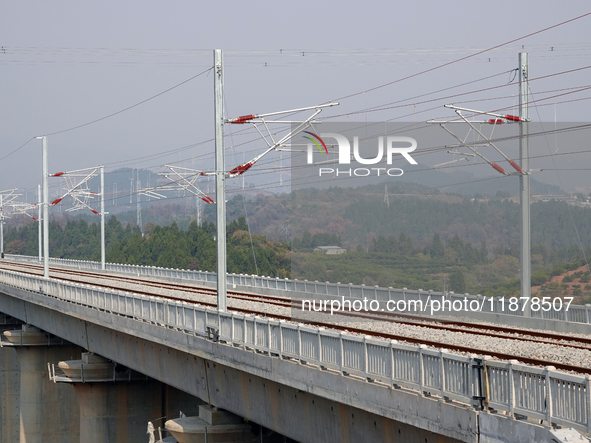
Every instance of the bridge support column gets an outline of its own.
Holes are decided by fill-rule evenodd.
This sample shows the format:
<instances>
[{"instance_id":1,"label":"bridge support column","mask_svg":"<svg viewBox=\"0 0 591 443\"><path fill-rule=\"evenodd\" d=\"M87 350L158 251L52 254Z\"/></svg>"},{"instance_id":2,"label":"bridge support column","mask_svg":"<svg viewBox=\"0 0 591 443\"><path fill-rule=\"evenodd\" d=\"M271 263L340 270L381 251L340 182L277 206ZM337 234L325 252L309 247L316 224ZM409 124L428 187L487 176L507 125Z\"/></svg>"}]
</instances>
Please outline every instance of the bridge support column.
<instances>
[{"instance_id":1,"label":"bridge support column","mask_svg":"<svg viewBox=\"0 0 591 443\"><path fill-rule=\"evenodd\" d=\"M82 348L52 337L48 334L28 325L23 325L21 330L3 331L3 346L13 347L18 357L20 372L20 396L19 407L20 411L19 442L24 443L45 443L51 441L63 443L79 443L79 410L75 391L70 386L55 386L49 379L47 369L47 362L80 355Z\"/></svg>"},{"instance_id":2,"label":"bridge support column","mask_svg":"<svg viewBox=\"0 0 591 443\"><path fill-rule=\"evenodd\" d=\"M58 365L51 368L51 378L58 384L68 383L72 384L78 396L80 411L80 443L145 443L148 438L147 434L148 422L161 419L166 415L168 387L157 381L148 378L123 366L119 366L103 357L90 353L83 353L81 360L60 361ZM186 404L175 404L176 415L183 408L188 412L196 409L200 401L192 396Z\"/></svg>"},{"instance_id":3,"label":"bridge support column","mask_svg":"<svg viewBox=\"0 0 591 443\"><path fill-rule=\"evenodd\" d=\"M253 443L259 441L251 431L250 426L244 423L242 418L226 411L218 410L211 406L202 405L199 409L199 417L188 417L170 420L166 422L165 427L176 439L180 443L195 443L214 442L237 443Z\"/></svg>"},{"instance_id":4,"label":"bridge support column","mask_svg":"<svg viewBox=\"0 0 591 443\"><path fill-rule=\"evenodd\" d=\"M3 348L0 351L0 443L13 443L19 441L20 405L20 376L18 360L15 349Z\"/></svg>"},{"instance_id":5,"label":"bridge support column","mask_svg":"<svg viewBox=\"0 0 591 443\"><path fill-rule=\"evenodd\" d=\"M7 347L8 348L0 348L0 443L13 443L19 441L20 411L20 374L17 354L15 350ZM0 312L0 327L7 329L13 329L20 328L21 322Z\"/></svg>"}]
</instances>

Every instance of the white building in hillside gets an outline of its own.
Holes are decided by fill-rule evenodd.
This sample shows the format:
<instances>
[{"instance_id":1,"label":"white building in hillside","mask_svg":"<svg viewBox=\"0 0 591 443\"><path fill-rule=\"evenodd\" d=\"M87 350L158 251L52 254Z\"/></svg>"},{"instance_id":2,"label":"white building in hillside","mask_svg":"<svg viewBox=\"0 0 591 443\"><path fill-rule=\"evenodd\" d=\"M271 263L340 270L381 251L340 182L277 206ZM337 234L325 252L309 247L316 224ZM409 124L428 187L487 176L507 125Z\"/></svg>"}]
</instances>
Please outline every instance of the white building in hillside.
<instances>
[{"instance_id":1,"label":"white building in hillside","mask_svg":"<svg viewBox=\"0 0 591 443\"><path fill-rule=\"evenodd\" d=\"M326 254L330 255L334 255L343 254L347 252L346 249L343 248L339 246L319 246L315 248L314 249L315 252L323 252Z\"/></svg>"}]
</instances>

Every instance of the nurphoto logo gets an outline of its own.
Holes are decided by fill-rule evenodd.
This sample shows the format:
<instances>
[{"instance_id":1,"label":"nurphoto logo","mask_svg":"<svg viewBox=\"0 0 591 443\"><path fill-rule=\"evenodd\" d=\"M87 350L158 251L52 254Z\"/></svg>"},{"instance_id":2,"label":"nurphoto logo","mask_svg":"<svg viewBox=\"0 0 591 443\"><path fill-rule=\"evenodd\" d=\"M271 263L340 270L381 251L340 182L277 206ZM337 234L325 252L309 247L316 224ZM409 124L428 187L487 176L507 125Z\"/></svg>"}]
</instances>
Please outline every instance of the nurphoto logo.
<instances>
[{"instance_id":1,"label":"nurphoto logo","mask_svg":"<svg viewBox=\"0 0 591 443\"><path fill-rule=\"evenodd\" d=\"M314 164L314 157L318 155L329 155L328 145L334 148L335 144L326 139L336 139L336 148L338 153L338 165L351 165L352 161L362 165L378 165L374 167L359 167L355 168L319 167L319 176L331 174L336 176L363 177L371 175L376 176L400 176L405 172L399 168L389 168L395 155L400 155L412 165L418 164L410 154L417 148L417 141L411 137L397 136L380 136L372 138L377 144L377 153L373 150L372 158L361 156L358 136L353 136L353 150L348 138L342 134L333 132L317 134L305 130L306 135L302 136L311 143L307 143L307 164ZM379 167L380 163L385 167Z\"/></svg>"}]
</instances>

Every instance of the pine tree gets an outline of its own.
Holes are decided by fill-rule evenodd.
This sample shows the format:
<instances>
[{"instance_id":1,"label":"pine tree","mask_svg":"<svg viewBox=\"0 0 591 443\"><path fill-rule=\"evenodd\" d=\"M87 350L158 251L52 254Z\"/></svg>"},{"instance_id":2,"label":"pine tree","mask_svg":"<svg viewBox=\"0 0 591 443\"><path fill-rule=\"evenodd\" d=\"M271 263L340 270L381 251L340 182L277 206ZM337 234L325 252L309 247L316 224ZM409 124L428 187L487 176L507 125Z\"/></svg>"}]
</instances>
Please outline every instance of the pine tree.
<instances>
[{"instance_id":1,"label":"pine tree","mask_svg":"<svg viewBox=\"0 0 591 443\"><path fill-rule=\"evenodd\" d=\"M430 249L430 253L432 258L442 258L444 255L444 249L442 241L441 241L439 233L436 233L433 238L432 244Z\"/></svg>"},{"instance_id":2,"label":"pine tree","mask_svg":"<svg viewBox=\"0 0 591 443\"><path fill-rule=\"evenodd\" d=\"M450 277L450 282L451 290L456 293L462 294L466 292L466 284L464 276L462 270L456 269L458 270L453 271Z\"/></svg>"}]
</instances>

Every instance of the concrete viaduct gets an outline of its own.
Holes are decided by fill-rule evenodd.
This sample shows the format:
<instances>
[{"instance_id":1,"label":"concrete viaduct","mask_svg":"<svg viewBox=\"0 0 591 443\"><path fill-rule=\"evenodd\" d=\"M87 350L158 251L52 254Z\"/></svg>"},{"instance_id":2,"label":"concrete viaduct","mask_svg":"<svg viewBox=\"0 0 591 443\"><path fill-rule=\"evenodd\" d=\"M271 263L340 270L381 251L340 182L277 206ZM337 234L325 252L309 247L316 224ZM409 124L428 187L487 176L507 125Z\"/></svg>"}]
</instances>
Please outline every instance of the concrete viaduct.
<instances>
[{"instance_id":1,"label":"concrete viaduct","mask_svg":"<svg viewBox=\"0 0 591 443\"><path fill-rule=\"evenodd\" d=\"M244 422L255 423L285 438L265 441L332 442L401 442L410 443L475 442L483 443L588 441L578 433L589 431L589 378L551 374L548 369L522 368L507 362L491 362L364 337L349 336L307 326L236 314L223 314L188 303L167 302L151 297L101 289L0 270L0 322L4 329L0 354L1 442L146 442L149 438L146 429L149 421L162 428L164 420L178 417L180 410L188 417L169 421L166 426L179 441L261 441ZM521 404L512 377L518 373L549 386L558 379L561 395L582 391L582 399L569 405L577 414L543 406L549 397L535 399L537 407ZM499 392L489 392L489 380L494 380Z\"/></svg>"}]
</instances>

